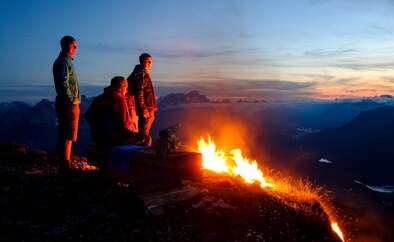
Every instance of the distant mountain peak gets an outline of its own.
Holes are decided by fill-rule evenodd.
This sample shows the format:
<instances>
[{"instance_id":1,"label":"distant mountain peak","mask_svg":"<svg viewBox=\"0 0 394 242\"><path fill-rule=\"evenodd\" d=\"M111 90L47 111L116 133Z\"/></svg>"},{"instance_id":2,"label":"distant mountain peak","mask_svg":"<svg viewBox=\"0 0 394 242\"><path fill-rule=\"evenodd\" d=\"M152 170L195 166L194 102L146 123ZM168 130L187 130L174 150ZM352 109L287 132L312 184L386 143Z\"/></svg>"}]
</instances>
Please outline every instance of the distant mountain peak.
<instances>
[{"instance_id":1,"label":"distant mountain peak","mask_svg":"<svg viewBox=\"0 0 394 242\"><path fill-rule=\"evenodd\" d=\"M44 107L53 106L53 102L49 101L51 100L45 99L43 99L35 105L34 105L33 109L35 107Z\"/></svg>"},{"instance_id":2,"label":"distant mountain peak","mask_svg":"<svg viewBox=\"0 0 394 242\"><path fill-rule=\"evenodd\" d=\"M335 99L335 102L348 103L352 103L361 105L370 104L380 104L393 105L394 107L394 98L392 95L386 94L382 94L384 95L377 96L373 96L357 98L351 98L339 99Z\"/></svg>"},{"instance_id":3,"label":"distant mountain peak","mask_svg":"<svg viewBox=\"0 0 394 242\"><path fill-rule=\"evenodd\" d=\"M385 94L380 96L382 98L386 98L393 99L393 96L388 94Z\"/></svg>"},{"instance_id":4,"label":"distant mountain peak","mask_svg":"<svg viewBox=\"0 0 394 242\"><path fill-rule=\"evenodd\" d=\"M158 101L159 104L164 106L169 105L187 104L192 103L209 103L210 101L206 96L201 94L197 91L196 90L192 90L192 91L185 93L172 93L160 98Z\"/></svg>"},{"instance_id":5,"label":"distant mountain peak","mask_svg":"<svg viewBox=\"0 0 394 242\"><path fill-rule=\"evenodd\" d=\"M392 106L381 106L383 107L378 107L374 109L369 110L362 112L349 122L345 127L349 128L358 129L380 129L385 127L394 124L394 107Z\"/></svg>"},{"instance_id":6,"label":"distant mountain peak","mask_svg":"<svg viewBox=\"0 0 394 242\"><path fill-rule=\"evenodd\" d=\"M50 101L47 99L43 99L35 105L30 111L28 115L30 125L31 124L45 124L49 126L55 126L56 124L56 114L55 110L54 103Z\"/></svg>"}]
</instances>

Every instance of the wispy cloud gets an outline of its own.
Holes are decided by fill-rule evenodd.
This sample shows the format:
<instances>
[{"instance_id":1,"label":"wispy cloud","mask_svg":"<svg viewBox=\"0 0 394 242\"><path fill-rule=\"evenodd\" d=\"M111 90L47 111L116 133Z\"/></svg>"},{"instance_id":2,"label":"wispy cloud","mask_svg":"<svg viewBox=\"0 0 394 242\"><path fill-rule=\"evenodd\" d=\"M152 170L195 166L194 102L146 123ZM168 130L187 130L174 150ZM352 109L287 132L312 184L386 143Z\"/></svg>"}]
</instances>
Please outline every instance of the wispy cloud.
<instances>
[{"instance_id":1,"label":"wispy cloud","mask_svg":"<svg viewBox=\"0 0 394 242\"><path fill-rule=\"evenodd\" d=\"M115 45L99 43L97 44L87 44L83 47L87 50L88 50L100 53L104 53L121 54L130 55L131 53L133 54L137 52L138 50L135 48L130 46L124 45Z\"/></svg>"},{"instance_id":2,"label":"wispy cloud","mask_svg":"<svg viewBox=\"0 0 394 242\"><path fill-rule=\"evenodd\" d=\"M373 25L371 25L370 28L374 34L385 35L393 36L394 32L393 30L388 27L375 24Z\"/></svg>"},{"instance_id":3,"label":"wispy cloud","mask_svg":"<svg viewBox=\"0 0 394 242\"><path fill-rule=\"evenodd\" d=\"M394 80L389 77L383 77L369 78L361 76L357 77L349 78L337 78L328 82L324 84L320 83L315 86L314 89L317 95L315 96L318 98L328 99L339 98L365 97L370 96L377 96L394 92Z\"/></svg>"},{"instance_id":4,"label":"wispy cloud","mask_svg":"<svg viewBox=\"0 0 394 242\"><path fill-rule=\"evenodd\" d=\"M191 48L189 49L181 49L163 50L165 49L156 50L156 55L163 58L182 58L186 57L195 58L203 58L221 56L230 56L236 54L250 52L254 52L259 50L261 49L256 48L234 49L236 48L220 49L213 50L211 49L195 49Z\"/></svg>"},{"instance_id":5,"label":"wispy cloud","mask_svg":"<svg viewBox=\"0 0 394 242\"><path fill-rule=\"evenodd\" d=\"M352 77L350 78L337 78L333 80L333 83L336 85L350 85L355 83L353 82L356 82L361 78L357 77Z\"/></svg>"},{"instance_id":6,"label":"wispy cloud","mask_svg":"<svg viewBox=\"0 0 394 242\"><path fill-rule=\"evenodd\" d=\"M191 90L196 90L209 96L217 97L238 98L253 98L276 99L289 99L306 98L315 94L310 88L314 86L317 82L295 82L283 80L251 80L239 79L221 80L218 78L210 81L200 82L167 83L158 83L158 87L160 90L161 86L166 86L168 91L173 84L174 89Z\"/></svg>"},{"instance_id":7,"label":"wispy cloud","mask_svg":"<svg viewBox=\"0 0 394 242\"><path fill-rule=\"evenodd\" d=\"M260 48L224 48L208 49L186 48L173 48L155 47L153 48L149 48L153 54L157 57L173 59L180 58L203 58L221 56L229 56L241 53L246 53L260 51ZM139 53L140 48L130 46L126 45L115 45L99 43L100 44L86 44L84 48L95 52L104 53L109 53L130 55L131 54Z\"/></svg>"},{"instance_id":8,"label":"wispy cloud","mask_svg":"<svg viewBox=\"0 0 394 242\"><path fill-rule=\"evenodd\" d=\"M304 55L308 57L324 58L325 57L339 57L341 56L353 54L357 52L357 50L352 48L341 48L337 49L318 49L308 50L304 52Z\"/></svg>"},{"instance_id":9,"label":"wispy cloud","mask_svg":"<svg viewBox=\"0 0 394 242\"><path fill-rule=\"evenodd\" d=\"M384 62L380 63L340 63L333 66L336 67L337 67L345 69L358 70L393 70L394 68L394 62Z\"/></svg>"},{"instance_id":10,"label":"wispy cloud","mask_svg":"<svg viewBox=\"0 0 394 242\"><path fill-rule=\"evenodd\" d=\"M383 77L382 78L382 79L390 83L393 83L394 85L394 76L385 76Z\"/></svg>"},{"instance_id":11,"label":"wispy cloud","mask_svg":"<svg viewBox=\"0 0 394 242\"><path fill-rule=\"evenodd\" d=\"M320 81L311 81L297 82L285 80L259 80L237 79L225 79L217 77L211 77L211 80L201 81L179 82L173 83L169 82L163 83L156 83L159 90L165 90L166 93L161 92L161 96L169 93L173 90L180 92L184 92L192 90L196 90L210 97L231 98L239 98L275 100L321 99L330 99L381 95L386 93L390 93L394 91L394 86L390 85L390 81L394 83L394 78L389 79L390 77L385 78L386 84L378 80L366 80L361 77L352 77L347 78L335 77L327 75L327 82L323 83Z\"/></svg>"},{"instance_id":12,"label":"wispy cloud","mask_svg":"<svg viewBox=\"0 0 394 242\"><path fill-rule=\"evenodd\" d=\"M156 55L159 57L166 58L181 58L185 57L198 58L203 58L217 56L223 56L235 54L241 52L238 50L229 49L225 50L217 50L219 51L213 50L197 50L190 49L186 50L169 50L171 51L165 50L160 50L156 51Z\"/></svg>"}]
</instances>

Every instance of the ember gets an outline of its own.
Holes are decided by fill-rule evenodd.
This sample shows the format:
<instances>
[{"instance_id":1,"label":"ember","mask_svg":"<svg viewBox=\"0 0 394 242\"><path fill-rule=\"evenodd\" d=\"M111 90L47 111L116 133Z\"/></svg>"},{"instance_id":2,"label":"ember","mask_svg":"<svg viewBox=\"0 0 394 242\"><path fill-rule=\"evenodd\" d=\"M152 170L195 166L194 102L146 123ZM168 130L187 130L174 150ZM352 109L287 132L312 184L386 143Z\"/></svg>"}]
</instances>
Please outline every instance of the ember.
<instances>
[{"instance_id":1,"label":"ember","mask_svg":"<svg viewBox=\"0 0 394 242\"><path fill-rule=\"evenodd\" d=\"M72 161L71 167L73 170L88 171L94 171L99 169L96 166L90 165L86 159L75 159L73 160Z\"/></svg>"},{"instance_id":2,"label":"ember","mask_svg":"<svg viewBox=\"0 0 394 242\"><path fill-rule=\"evenodd\" d=\"M332 222L331 225L333 231L339 236L342 241L344 241L344 236L340 228L339 227L337 222Z\"/></svg>"},{"instance_id":3,"label":"ember","mask_svg":"<svg viewBox=\"0 0 394 242\"><path fill-rule=\"evenodd\" d=\"M300 198L314 200L320 200L318 194L314 193L308 184L303 186L301 184L301 189L284 179L276 178L277 179L270 178L268 183L262 172L258 167L256 160L250 160L242 155L242 151L239 149L233 149L228 153L218 148L209 135L208 139L200 138L197 143L199 152L202 153L203 159L202 165L204 169L213 171L219 173L224 173L234 177L238 176L242 177L245 182L250 184L259 183L261 188L269 187L283 193L290 193L293 195L298 195ZM327 206L322 204L323 209L327 214L331 222L331 228L338 236L343 241L345 241L343 233L339 227L337 222L330 215L331 213Z\"/></svg>"}]
</instances>

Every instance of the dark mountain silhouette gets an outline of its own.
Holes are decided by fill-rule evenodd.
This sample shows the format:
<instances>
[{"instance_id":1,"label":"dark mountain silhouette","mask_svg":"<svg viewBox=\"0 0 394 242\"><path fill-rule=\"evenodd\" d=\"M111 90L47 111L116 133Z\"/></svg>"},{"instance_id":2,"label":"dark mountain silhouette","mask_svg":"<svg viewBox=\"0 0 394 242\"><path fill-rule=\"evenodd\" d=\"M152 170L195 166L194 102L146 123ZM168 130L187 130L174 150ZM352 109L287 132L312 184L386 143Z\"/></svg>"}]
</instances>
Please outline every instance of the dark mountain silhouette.
<instances>
[{"instance_id":1,"label":"dark mountain silhouette","mask_svg":"<svg viewBox=\"0 0 394 242\"><path fill-rule=\"evenodd\" d=\"M388 94L386 94L384 95L379 96L383 98L388 98L393 99L393 96Z\"/></svg>"},{"instance_id":2,"label":"dark mountain silhouette","mask_svg":"<svg viewBox=\"0 0 394 242\"><path fill-rule=\"evenodd\" d=\"M23 103L13 103L12 107L5 107L9 109L2 115L0 122L0 130L2 134L0 137L0 143L19 144L25 144L32 147L47 148L50 150L54 150L56 146L56 114L53 103L48 100L44 99L32 107Z\"/></svg>"},{"instance_id":3,"label":"dark mountain silhouette","mask_svg":"<svg viewBox=\"0 0 394 242\"><path fill-rule=\"evenodd\" d=\"M262 120L266 123L270 123L274 126L283 129L312 128L316 128L320 129L341 127L362 112L365 111L383 106L383 104L368 100L363 100L358 102L324 102L326 103L317 102L301 103L288 105L272 106L255 114L256 119Z\"/></svg>"},{"instance_id":4,"label":"dark mountain silhouette","mask_svg":"<svg viewBox=\"0 0 394 242\"><path fill-rule=\"evenodd\" d=\"M13 102L9 103L2 103L0 106L0 116L1 114L0 123L0 127L9 126L11 126L15 124L20 122L25 116L27 112L31 109L31 106L23 102Z\"/></svg>"},{"instance_id":5,"label":"dark mountain silhouette","mask_svg":"<svg viewBox=\"0 0 394 242\"><path fill-rule=\"evenodd\" d=\"M369 100L364 100L357 102L303 103L277 106L273 105L261 106L262 111L253 112L247 108L241 108L236 110L235 106L226 107L221 105L216 106L205 96L195 91L187 93L170 94L160 99L157 118L152 130L154 136L162 129L177 123L182 125L179 136L184 140L192 141L200 137L192 136L202 133L214 133L222 124L221 117L226 116L230 120L236 120L248 127L253 127L253 132L248 134L248 148L257 151L263 149L269 155L275 156L273 160L278 160L282 154L292 154L288 151L300 146L317 155L330 155L331 160L339 161L343 164L359 164L363 171L369 170L371 160L378 165L376 169L382 169L388 175L388 165L394 156L392 139L394 132L393 128L394 108ZM56 114L53 101L43 100L32 107L22 102L4 103L0 104L0 143L25 144L34 148L41 148L51 151L55 151L57 137ZM93 99L82 96L78 143L74 146L76 152L82 152L87 144L91 143L89 135L89 127L83 116ZM308 134L300 140L294 140L294 131L300 128L315 128L323 130L316 134ZM210 103L206 106L178 106L175 104L188 104L190 103ZM172 109L161 108L172 105Z\"/></svg>"},{"instance_id":6,"label":"dark mountain silhouette","mask_svg":"<svg viewBox=\"0 0 394 242\"><path fill-rule=\"evenodd\" d=\"M172 105L182 104L195 103L206 103L211 101L204 95L201 95L199 92L194 90L189 92L185 94L183 93L179 93L169 94L163 97L158 100L159 105L163 106Z\"/></svg>"},{"instance_id":7,"label":"dark mountain silhouette","mask_svg":"<svg viewBox=\"0 0 394 242\"><path fill-rule=\"evenodd\" d=\"M387 149L394 152L394 149L388 148L388 144L393 142L391 140L394 133L394 107L386 106L367 111L361 113L341 128L331 129L327 129L311 138L314 142L317 141L316 145L328 151L333 151L335 150L353 154L369 152L376 149L376 150L383 151Z\"/></svg>"},{"instance_id":8,"label":"dark mountain silhouette","mask_svg":"<svg viewBox=\"0 0 394 242\"><path fill-rule=\"evenodd\" d=\"M270 156L272 160L272 166L289 169L291 167L298 171L303 172L310 164L306 161L306 157L315 156L314 159L320 159L322 155L326 154L327 150L330 146L324 143L325 138L321 138L321 142L317 142L320 133L326 133L326 128L331 130L344 126L359 114L365 111L374 109L383 106L383 104L368 100L362 101L307 102L290 104L270 105L254 113L249 118L248 126L254 127L253 136L250 143L254 150L259 150L264 149L264 157L266 161ZM330 151L335 152L339 148L333 147ZM341 140L334 139L330 142L341 142Z\"/></svg>"},{"instance_id":9,"label":"dark mountain silhouette","mask_svg":"<svg viewBox=\"0 0 394 242\"><path fill-rule=\"evenodd\" d=\"M394 158L394 107L390 106L385 106L370 110L361 113L341 128L327 129L317 134L311 135L302 140L303 144L317 154L334 159L339 163L353 171L351 173L359 176L365 180L385 182L394 182L392 178L392 171L394 167L392 161Z\"/></svg>"},{"instance_id":10,"label":"dark mountain silhouette","mask_svg":"<svg viewBox=\"0 0 394 242\"><path fill-rule=\"evenodd\" d=\"M28 113L26 118L27 124L32 125L42 125L50 127L52 127L56 126L56 113L54 103L46 99L43 99L38 103L34 106L31 109Z\"/></svg>"},{"instance_id":11,"label":"dark mountain silhouette","mask_svg":"<svg viewBox=\"0 0 394 242\"><path fill-rule=\"evenodd\" d=\"M57 133L57 119L54 102L44 99L33 106L20 102L4 103L0 104L0 130L1 134L0 139L0 143L9 144L24 144L30 146L28 147L46 149L51 152L56 151ZM80 104L81 113L79 125L79 137L75 147L75 151L79 152L83 151L85 146L90 143L89 132L89 127L84 117L84 114L93 99L82 95Z\"/></svg>"},{"instance_id":12,"label":"dark mountain silhouette","mask_svg":"<svg viewBox=\"0 0 394 242\"><path fill-rule=\"evenodd\" d=\"M357 131L364 130L364 135L369 134L367 135L372 135L372 131L373 132L379 131L387 129L393 129L394 119L394 107L390 106L385 106L378 108L360 113L360 114L343 127L345 129L352 131L352 130Z\"/></svg>"}]
</instances>

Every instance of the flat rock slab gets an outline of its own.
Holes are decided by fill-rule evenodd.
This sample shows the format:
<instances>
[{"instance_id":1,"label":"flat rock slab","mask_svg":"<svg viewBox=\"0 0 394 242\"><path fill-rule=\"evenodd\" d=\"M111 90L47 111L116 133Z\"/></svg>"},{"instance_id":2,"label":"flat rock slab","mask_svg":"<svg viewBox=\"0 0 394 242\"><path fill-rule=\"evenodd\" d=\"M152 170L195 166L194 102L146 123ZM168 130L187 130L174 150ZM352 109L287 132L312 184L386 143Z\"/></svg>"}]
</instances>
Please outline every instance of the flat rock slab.
<instances>
[{"instance_id":1,"label":"flat rock slab","mask_svg":"<svg viewBox=\"0 0 394 242\"><path fill-rule=\"evenodd\" d=\"M156 154L155 150L143 147L131 146L123 146L116 149L113 148L110 160L106 162L106 168L112 176L126 183L130 183L137 194L144 194L172 189L181 187L183 180L201 181L202 177L202 154L195 152L176 152L165 155Z\"/></svg>"},{"instance_id":2,"label":"flat rock slab","mask_svg":"<svg viewBox=\"0 0 394 242\"><path fill-rule=\"evenodd\" d=\"M143 150L139 151L131 152L129 161L130 163L130 173L134 175L140 175L136 173L143 171L145 167L149 169L153 167L158 167L164 171L169 172L173 175L185 180L191 180L200 181L202 177L202 154L195 152L178 152L169 154L164 156L156 154L153 150ZM161 175L164 173L159 171L157 175Z\"/></svg>"},{"instance_id":3,"label":"flat rock slab","mask_svg":"<svg viewBox=\"0 0 394 242\"><path fill-rule=\"evenodd\" d=\"M184 186L167 191L163 191L145 195L139 196L143 201L145 206L149 206L154 205L161 206L175 203L185 201L194 197L198 195L200 191L198 188L192 186L186 185L188 186Z\"/></svg>"}]
</instances>

